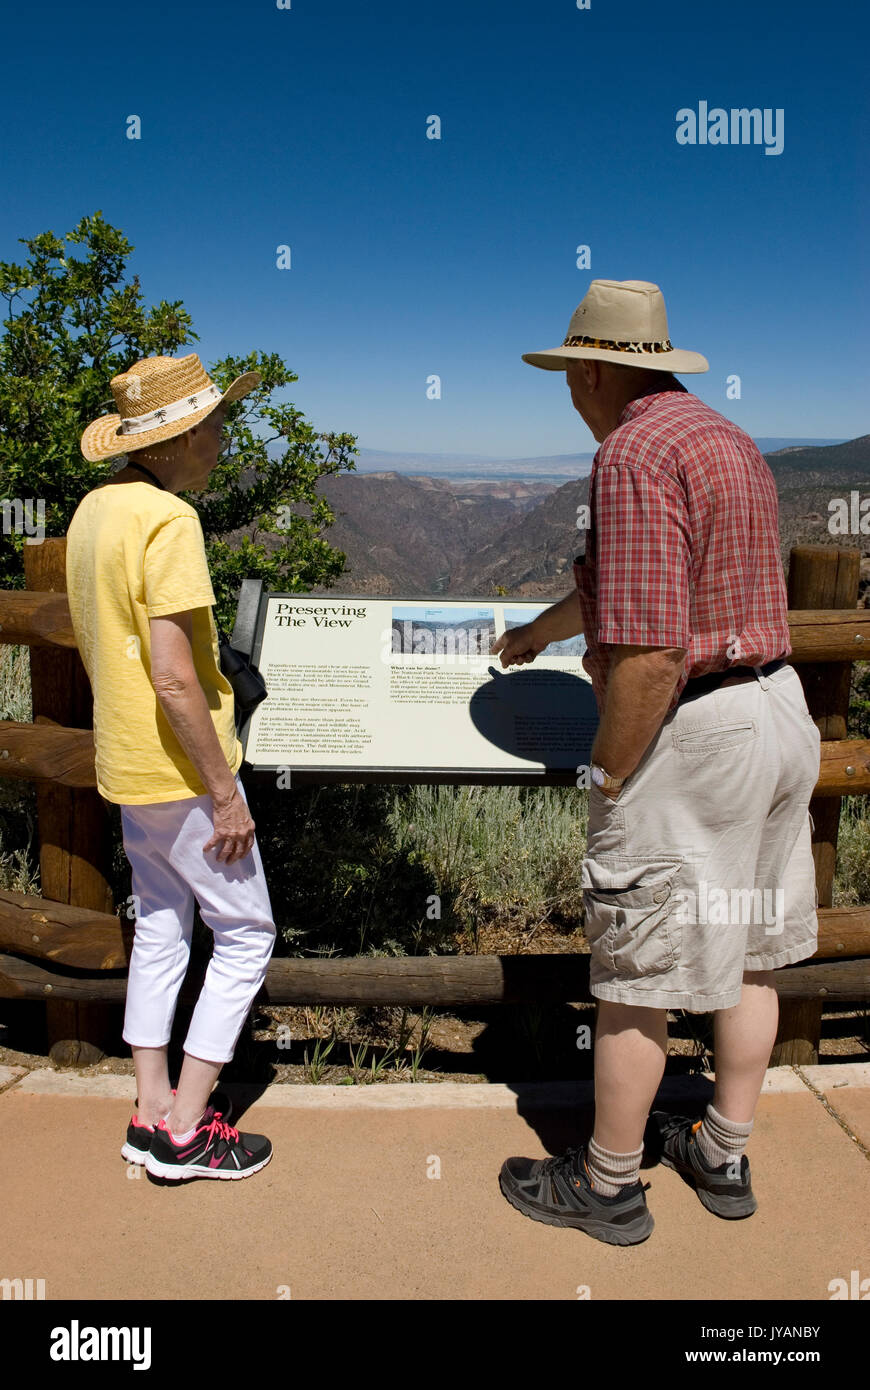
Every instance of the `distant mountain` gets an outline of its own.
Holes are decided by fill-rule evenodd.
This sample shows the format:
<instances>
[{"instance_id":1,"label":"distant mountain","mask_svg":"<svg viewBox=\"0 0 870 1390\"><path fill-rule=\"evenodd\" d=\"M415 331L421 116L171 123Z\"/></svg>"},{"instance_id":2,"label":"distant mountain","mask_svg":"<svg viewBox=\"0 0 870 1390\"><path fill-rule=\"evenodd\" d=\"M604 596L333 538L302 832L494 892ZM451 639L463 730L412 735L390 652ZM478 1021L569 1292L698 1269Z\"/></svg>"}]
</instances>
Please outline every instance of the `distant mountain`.
<instances>
[{"instance_id":1,"label":"distant mountain","mask_svg":"<svg viewBox=\"0 0 870 1390\"><path fill-rule=\"evenodd\" d=\"M594 452L513 458L466 453L412 453L367 449L361 449L356 460L356 472L367 474L386 471L402 474L452 478L488 478L536 479L560 482L588 475L591 469ZM842 442L838 440L809 438L763 437L754 440L762 453L783 449L826 446Z\"/></svg>"},{"instance_id":2,"label":"distant mountain","mask_svg":"<svg viewBox=\"0 0 870 1390\"><path fill-rule=\"evenodd\" d=\"M455 479L561 480L589 474L595 452L510 459L472 454L448 454L408 453L361 449L356 459L356 472L366 474L388 471L406 476L417 475Z\"/></svg>"},{"instance_id":3,"label":"distant mountain","mask_svg":"<svg viewBox=\"0 0 870 1390\"><path fill-rule=\"evenodd\" d=\"M588 501L588 471L557 486L552 481L487 477L479 480L407 474L396 470L342 474L324 480L320 488L335 510L337 523L326 533L329 543L347 554L347 568L335 588L348 593L407 596L492 596L500 587L512 596L553 597L566 592L572 581L572 559L585 548L585 534L576 528L577 508ZM870 537L833 536L828 529L831 498L846 497L854 489L870 491L870 435L837 444L787 445L766 454L779 493L781 553L786 568L792 545L812 543L860 546L869 558L864 568L870 581Z\"/></svg>"},{"instance_id":4,"label":"distant mountain","mask_svg":"<svg viewBox=\"0 0 870 1390\"><path fill-rule=\"evenodd\" d=\"M870 457L870 434L852 440L825 446L802 447L790 446L766 454L767 461L778 482L787 483L800 479L804 482L814 477L821 481L831 481L844 482L850 479L858 479L867 483L867 468Z\"/></svg>"},{"instance_id":5,"label":"distant mountain","mask_svg":"<svg viewBox=\"0 0 870 1390\"><path fill-rule=\"evenodd\" d=\"M346 592L416 596L445 593L452 571L502 529L513 518L532 509L554 489L551 483L510 480L458 481L381 472L373 474L345 474L326 479L320 489L336 512L336 524L328 531L329 544L347 553L347 572L338 583Z\"/></svg>"},{"instance_id":6,"label":"distant mountain","mask_svg":"<svg viewBox=\"0 0 870 1390\"><path fill-rule=\"evenodd\" d=\"M468 453L427 453L379 450L361 448L356 459L356 467L358 472L374 472L425 473L432 476L451 470L464 470L478 466L482 467L493 463L493 456Z\"/></svg>"},{"instance_id":7,"label":"distant mountain","mask_svg":"<svg viewBox=\"0 0 870 1390\"><path fill-rule=\"evenodd\" d=\"M576 529L577 507L588 501L588 477L559 488L523 517L513 519L490 541L451 573L449 592L472 595L492 593L496 585L506 587L512 594L528 596L558 596L570 585L572 555L585 549L585 538ZM835 536L828 531L829 503L833 497L847 496L852 489L870 489L870 435L840 444L818 447L788 447L765 456L777 483L782 563L787 574L791 546L799 544L825 544L854 546L870 557L870 536Z\"/></svg>"},{"instance_id":8,"label":"distant mountain","mask_svg":"<svg viewBox=\"0 0 870 1390\"><path fill-rule=\"evenodd\" d=\"M823 447L840 444L846 441L840 439L791 437L754 437L754 441L759 450L764 454L790 449L809 447Z\"/></svg>"},{"instance_id":9,"label":"distant mountain","mask_svg":"<svg viewBox=\"0 0 870 1390\"><path fill-rule=\"evenodd\" d=\"M589 481L587 477L570 482L555 490L521 517L513 518L474 552L467 554L451 573L448 592L457 595L490 595L500 586L515 596L552 596L564 593L572 581L572 566L575 555L585 548L585 536L576 526L578 507L588 501Z\"/></svg>"},{"instance_id":10,"label":"distant mountain","mask_svg":"<svg viewBox=\"0 0 870 1390\"><path fill-rule=\"evenodd\" d=\"M870 554L870 537L831 534L827 528L832 515L829 505L834 498L843 497L848 501L851 490L870 490L870 435L833 446L810 448L789 448L767 455L767 461L776 480L779 500L781 548L785 567L791 546L802 544L829 544L860 547L863 554Z\"/></svg>"}]
</instances>

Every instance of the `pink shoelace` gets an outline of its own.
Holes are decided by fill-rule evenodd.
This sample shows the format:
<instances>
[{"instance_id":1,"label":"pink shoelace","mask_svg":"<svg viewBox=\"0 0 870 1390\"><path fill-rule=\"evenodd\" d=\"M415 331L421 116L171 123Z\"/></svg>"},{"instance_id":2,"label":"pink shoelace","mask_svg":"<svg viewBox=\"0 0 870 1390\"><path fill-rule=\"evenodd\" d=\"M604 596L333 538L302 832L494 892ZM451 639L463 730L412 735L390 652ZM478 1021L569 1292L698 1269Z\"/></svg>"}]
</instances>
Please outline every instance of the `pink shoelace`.
<instances>
[{"instance_id":1,"label":"pink shoelace","mask_svg":"<svg viewBox=\"0 0 870 1390\"><path fill-rule=\"evenodd\" d=\"M213 1112L210 1120L205 1120L197 1126L193 1137L181 1147L176 1145L178 1149L178 1155L181 1159L201 1149L201 1137L201 1130L207 1127L208 1131L205 1142L206 1151L214 1143L222 1139L229 1143L239 1139L239 1134L237 1130L223 1120L220 1112ZM210 1166L216 1166L215 1156L212 1155Z\"/></svg>"},{"instance_id":2,"label":"pink shoelace","mask_svg":"<svg viewBox=\"0 0 870 1390\"><path fill-rule=\"evenodd\" d=\"M213 1117L208 1125L209 1132L207 1142L208 1146L217 1139L223 1139L228 1142L237 1141L239 1137L239 1131L223 1120L220 1112L214 1112ZM205 1127L201 1125L197 1128Z\"/></svg>"}]
</instances>

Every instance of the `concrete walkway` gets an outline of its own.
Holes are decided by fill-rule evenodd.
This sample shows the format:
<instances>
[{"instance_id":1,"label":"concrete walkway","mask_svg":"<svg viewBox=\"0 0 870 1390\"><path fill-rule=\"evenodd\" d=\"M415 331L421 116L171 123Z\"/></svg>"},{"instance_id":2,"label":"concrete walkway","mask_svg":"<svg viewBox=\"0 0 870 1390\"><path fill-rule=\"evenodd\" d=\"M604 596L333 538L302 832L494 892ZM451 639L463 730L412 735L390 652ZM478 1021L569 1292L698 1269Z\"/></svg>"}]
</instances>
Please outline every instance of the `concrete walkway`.
<instances>
[{"instance_id":1,"label":"concrete walkway","mask_svg":"<svg viewBox=\"0 0 870 1390\"><path fill-rule=\"evenodd\" d=\"M658 1165L642 1172L657 1227L648 1242L628 1249L606 1246L578 1232L540 1225L509 1207L496 1184L500 1163L509 1155L545 1156L587 1136L591 1119L590 1083L512 1086L444 1083L415 1086L226 1088L246 1111L240 1127L268 1133L276 1151L268 1168L241 1183L199 1181L161 1186L119 1157L135 1091L133 1078L0 1068L0 1278L45 1279L46 1299L520 1299L829 1300L831 1280L870 1277L870 1064L774 1069L767 1075L749 1151L759 1211L747 1221L729 1223L711 1216L675 1174ZM675 1112L701 1108L712 1087L708 1078L665 1079L659 1102Z\"/></svg>"}]
</instances>

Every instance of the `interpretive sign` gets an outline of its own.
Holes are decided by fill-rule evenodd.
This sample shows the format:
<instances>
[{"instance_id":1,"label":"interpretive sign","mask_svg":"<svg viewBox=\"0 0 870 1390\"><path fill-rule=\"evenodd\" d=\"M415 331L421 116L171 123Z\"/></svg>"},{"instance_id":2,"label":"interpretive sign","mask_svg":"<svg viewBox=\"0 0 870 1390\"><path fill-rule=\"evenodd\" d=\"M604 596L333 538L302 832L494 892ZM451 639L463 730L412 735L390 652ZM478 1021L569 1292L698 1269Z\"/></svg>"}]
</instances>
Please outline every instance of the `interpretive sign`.
<instances>
[{"instance_id":1,"label":"interpretive sign","mask_svg":"<svg viewBox=\"0 0 870 1390\"><path fill-rule=\"evenodd\" d=\"M243 731L246 759L255 769L330 775L324 780L372 780L565 781L588 759L598 720L592 686L580 662L586 647L582 636L550 645L531 665L504 670L490 650L497 634L530 620L547 605L538 600L418 599L261 593L250 652L270 691Z\"/></svg>"}]
</instances>

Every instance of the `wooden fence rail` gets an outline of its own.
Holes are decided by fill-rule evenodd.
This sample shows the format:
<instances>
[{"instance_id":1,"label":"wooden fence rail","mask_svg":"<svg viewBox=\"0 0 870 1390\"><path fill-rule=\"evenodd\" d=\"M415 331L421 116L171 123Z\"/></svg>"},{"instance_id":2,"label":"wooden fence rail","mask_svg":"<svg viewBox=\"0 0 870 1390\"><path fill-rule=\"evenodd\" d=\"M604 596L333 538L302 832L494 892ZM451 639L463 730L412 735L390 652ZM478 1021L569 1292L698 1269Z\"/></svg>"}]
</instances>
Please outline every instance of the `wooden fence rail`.
<instances>
[{"instance_id":1,"label":"wooden fence rail","mask_svg":"<svg viewBox=\"0 0 870 1390\"><path fill-rule=\"evenodd\" d=\"M73 905L51 902L42 897L0 890L0 951L11 951L38 959L54 960L61 964L83 970L125 968L132 944L134 923L124 916L98 912ZM870 906L818 909L818 948L814 959L844 959L851 956L870 955ZM430 967L424 963L442 958L422 957L424 969ZM519 961L536 960L535 956L517 956ZM555 959L564 961L567 956L557 955ZM296 961L300 967L306 962Z\"/></svg>"},{"instance_id":2,"label":"wooden fence rail","mask_svg":"<svg viewBox=\"0 0 870 1390\"><path fill-rule=\"evenodd\" d=\"M59 1060L93 1061L123 1002L134 923L111 913L106 809L96 791L90 689L76 648L65 591L65 540L47 540L25 552L26 592L0 592L0 643L30 646L34 723L0 722L0 777L36 783L42 897L0 891L0 997L47 1001L52 1056ZM852 662L870 658L870 610L856 609L860 551L807 545L792 549L788 588L791 661L799 669L811 713L822 735L820 775L810 808L814 823L813 847L819 903L819 949L812 961L776 972L781 1021L773 1062L816 1060L823 1003L870 1001L870 906L834 909L831 903L841 796L870 792L870 741L845 738ZM373 958L271 961L264 991L274 1004L382 1004L458 1006L537 1001L550 1003L590 1001L586 955Z\"/></svg>"},{"instance_id":3,"label":"wooden fence rail","mask_svg":"<svg viewBox=\"0 0 870 1390\"><path fill-rule=\"evenodd\" d=\"M444 1006L460 1007L531 1002L552 1004L590 1002L588 954L525 956L455 956L377 959L363 958L309 960L279 959L270 963L264 988L266 1000L270 1004ZM0 953L0 995L24 999L123 1002L127 981L123 974L106 971L96 975L51 971L31 960ZM870 961L863 960L827 961L789 967L776 973L776 987L781 1000L827 1003L870 998Z\"/></svg>"},{"instance_id":4,"label":"wooden fence rail","mask_svg":"<svg viewBox=\"0 0 870 1390\"><path fill-rule=\"evenodd\" d=\"M96 789L93 731L64 728L42 719L36 724L0 721L0 778L54 782L73 789ZM813 794L818 797L835 797L870 792L870 740L829 740L822 743L819 781ZM566 783L574 783L574 773L565 773Z\"/></svg>"},{"instance_id":5,"label":"wooden fence rail","mask_svg":"<svg viewBox=\"0 0 870 1390\"><path fill-rule=\"evenodd\" d=\"M816 610L790 610L788 615L792 653L789 659L792 663L850 661L870 658L870 609L847 608L836 612L820 608ZM0 643L35 646L54 646L76 650L66 593L17 591L0 591ZM792 554L808 551L813 547L799 547ZM833 550L832 555L853 553ZM828 547L817 548L828 553Z\"/></svg>"}]
</instances>

